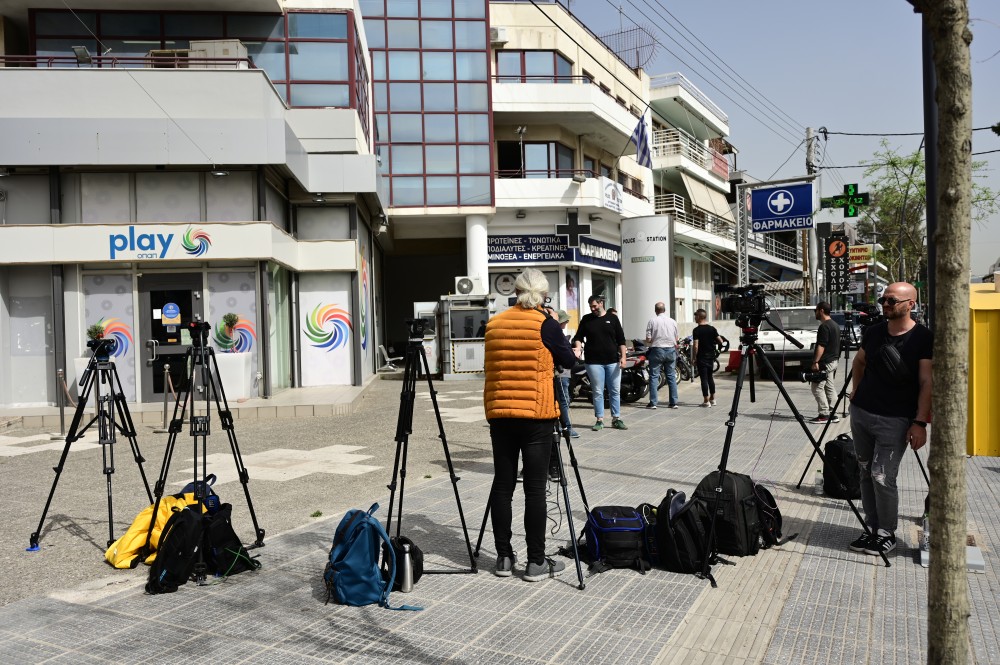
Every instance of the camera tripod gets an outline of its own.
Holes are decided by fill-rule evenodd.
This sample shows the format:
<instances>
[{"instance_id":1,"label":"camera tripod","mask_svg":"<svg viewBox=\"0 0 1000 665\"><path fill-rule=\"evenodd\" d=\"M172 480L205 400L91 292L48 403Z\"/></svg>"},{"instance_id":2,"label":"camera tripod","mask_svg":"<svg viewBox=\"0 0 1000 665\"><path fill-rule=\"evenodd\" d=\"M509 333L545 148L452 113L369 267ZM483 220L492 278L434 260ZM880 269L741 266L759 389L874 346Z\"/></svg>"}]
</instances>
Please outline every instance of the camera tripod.
<instances>
[{"instance_id":1,"label":"camera tripod","mask_svg":"<svg viewBox=\"0 0 1000 665\"><path fill-rule=\"evenodd\" d=\"M767 322L798 348L802 348L802 344L786 333L765 315L741 313L735 323L741 328L740 345L741 358L732 405L726 425L727 431L719 467L718 481L708 535L710 554L705 560L700 576L710 581L713 587L718 586L710 570L712 564L726 562L719 557L718 546L715 536L716 524L729 454L737 417L740 397L748 369L751 375L750 380L751 402L755 401L753 371L754 356L759 356L761 366L772 379L814 448L814 453L819 455L821 460L826 460L817 441L797 408L784 387L781 379L758 344L758 327L762 320ZM866 534L873 535L853 502L849 498L847 501ZM891 565L884 553L879 553L887 568Z\"/></svg>"},{"instance_id":2,"label":"camera tripod","mask_svg":"<svg viewBox=\"0 0 1000 665\"><path fill-rule=\"evenodd\" d=\"M457 484L460 479L455 473L436 396L423 343L423 330L422 319L411 323L410 336L406 347L403 380L400 396L400 405L395 438L396 448L392 479L387 487L391 492L385 527L387 533L391 533L394 505L398 479L399 498L395 536L399 538L402 521L409 439L412 429L417 380L422 366L426 378L446 462L453 489L467 549L470 559L470 569L424 569L424 574L442 574L477 573L477 565L473 554Z\"/></svg>"},{"instance_id":3,"label":"camera tripod","mask_svg":"<svg viewBox=\"0 0 1000 665\"><path fill-rule=\"evenodd\" d=\"M155 501L142 559L149 554L153 530L166 483L170 465L178 435L182 431L185 417L190 404L190 435L193 439L193 490L196 503L195 513L200 516L209 491L207 467L207 439L210 434L211 408L213 398L222 428L227 435L239 479L242 485L253 525L256 541L248 549L264 546L264 530L259 526L248 487L249 474L243 463L235 433L232 414L221 381L214 350L208 344L209 322L193 322L189 324L192 343L185 355L185 366L190 367L186 392L179 390L168 430L168 439L159 476L154 489ZM206 568L203 558L203 548L199 548L198 560L194 569L195 582L203 584L206 576ZM196 400L194 394L196 380L205 397L203 413L196 414ZM201 464L199 475L199 459Z\"/></svg>"},{"instance_id":4,"label":"camera tripod","mask_svg":"<svg viewBox=\"0 0 1000 665\"><path fill-rule=\"evenodd\" d=\"M853 315L849 318L845 318L845 329L841 331L841 337L840 342L845 364L845 374L846 378L844 386L846 387L850 382L851 366L850 352L852 345L856 344L861 345L853 326ZM842 417L847 417L847 404L844 402ZM836 404L831 410L831 414L836 414ZM824 427L824 435L826 428Z\"/></svg>"},{"instance_id":5,"label":"camera tripod","mask_svg":"<svg viewBox=\"0 0 1000 665\"><path fill-rule=\"evenodd\" d=\"M552 449L557 458L560 484L566 509L567 520L578 579L578 590L585 590L585 585L581 559L571 510L564 462L560 446L560 439L565 441L570 460L584 506L585 514L589 520L590 513L589 504L586 497L578 463L571 443L570 426L563 426L561 419L553 420L553 436ZM487 522L491 513L492 488L490 498L487 502L474 554L478 558ZM562 402L569 403L569 398L557 373L555 377L555 388L563 397ZM565 548L560 548L561 555Z\"/></svg>"},{"instance_id":6,"label":"camera tripod","mask_svg":"<svg viewBox=\"0 0 1000 665\"><path fill-rule=\"evenodd\" d=\"M30 535L28 551L38 551L40 534L71 445L82 437L96 422L99 444L102 450L103 470L107 485L108 523L109 533L108 548L114 541L112 480L115 471L114 458L114 447L117 431L127 438L150 502L152 497L143 466L145 461L140 452L136 439L136 430L124 396L124 392L115 364L109 357L114 340L96 340L97 344L93 345L91 358L78 384L82 390L58 465L52 468L56 474L36 530ZM97 414L85 425L80 427L91 393L96 393ZM102 394L101 386L107 386L107 393Z\"/></svg>"}]
</instances>

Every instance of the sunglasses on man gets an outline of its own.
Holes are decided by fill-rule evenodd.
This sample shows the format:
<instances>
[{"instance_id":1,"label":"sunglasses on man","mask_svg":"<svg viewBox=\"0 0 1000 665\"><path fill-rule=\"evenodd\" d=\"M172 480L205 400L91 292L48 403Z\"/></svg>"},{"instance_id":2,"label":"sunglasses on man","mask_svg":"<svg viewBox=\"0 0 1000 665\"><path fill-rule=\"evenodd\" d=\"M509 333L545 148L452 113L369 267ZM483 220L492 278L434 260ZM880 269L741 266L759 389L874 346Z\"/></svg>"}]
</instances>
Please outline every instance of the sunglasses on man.
<instances>
[{"instance_id":1,"label":"sunglasses on man","mask_svg":"<svg viewBox=\"0 0 1000 665\"><path fill-rule=\"evenodd\" d=\"M912 299L908 299L898 300L892 297L881 297L876 300L879 305L887 305L893 307L898 304L904 302L916 302Z\"/></svg>"}]
</instances>

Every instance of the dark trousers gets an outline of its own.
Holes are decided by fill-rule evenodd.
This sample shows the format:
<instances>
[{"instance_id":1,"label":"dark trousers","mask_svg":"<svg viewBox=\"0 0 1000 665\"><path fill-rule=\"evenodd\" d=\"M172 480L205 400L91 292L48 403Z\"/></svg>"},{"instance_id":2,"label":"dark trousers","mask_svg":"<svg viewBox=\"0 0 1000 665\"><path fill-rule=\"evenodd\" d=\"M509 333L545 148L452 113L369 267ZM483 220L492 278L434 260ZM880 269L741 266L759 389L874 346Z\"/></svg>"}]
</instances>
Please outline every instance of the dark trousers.
<instances>
[{"instance_id":1,"label":"dark trousers","mask_svg":"<svg viewBox=\"0 0 1000 665\"><path fill-rule=\"evenodd\" d=\"M707 399L710 395L714 395L716 390L713 373L714 363L714 359L701 360L700 358L696 360L696 365L701 384L702 396Z\"/></svg>"},{"instance_id":2,"label":"dark trousers","mask_svg":"<svg viewBox=\"0 0 1000 665\"><path fill-rule=\"evenodd\" d=\"M545 488L553 438L554 422L550 420L510 419L495 419L490 421L490 426L495 472L490 498L491 517L496 549L498 556L513 557L514 553L511 543L512 531L512 500L516 482L519 454L523 459L522 484L525 497L524 525L528 562L544 563L544 556L546 515Z\"/></svg>"}]
</instances>

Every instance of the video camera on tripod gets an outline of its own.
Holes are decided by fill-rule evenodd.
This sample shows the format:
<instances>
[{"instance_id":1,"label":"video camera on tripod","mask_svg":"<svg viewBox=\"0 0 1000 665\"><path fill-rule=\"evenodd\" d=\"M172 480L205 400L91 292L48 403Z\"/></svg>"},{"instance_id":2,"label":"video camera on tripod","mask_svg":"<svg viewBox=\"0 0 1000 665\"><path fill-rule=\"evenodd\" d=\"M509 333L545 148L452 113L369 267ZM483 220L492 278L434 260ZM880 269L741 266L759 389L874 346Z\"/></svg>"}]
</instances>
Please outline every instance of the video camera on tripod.
<instances>
[{"instance_id":1,"label":"video camera on tripod","mask_svg":"<svg viewBox=\"0 0 1000 665\"><path fill-rule=\"evenodd\" d=\"M885 317L880 309L877 305L868 303L855 304L855 310L858 314L858 321L862 329L862 333L871 326L885 321Z\"/></svg>"},{"instance_id":2,"label":"video camera on tripod","mask_svg":"<svg viewBox=\"0 0 1000 665\"><path fill-rule=\"evenodd\" d=\"M98 362L108 362L110 358L117 350L117 340L111 336L107 338L89 339L86 344L88 348L92 350L94 356Z\"/></svg>"},{"instance_id":3,"label":"video camera on tripod","mask_svg":"<svg viewBox=\"0 0 1000 665\"><path fill-rule=\"evenodd\" d=\"M736 324L742 328L758 326L762 320L765 320L770 307L767 303L763 294L763 285L752 283L744 286L722 285L716 288L719 293L728 293L721 301L721 312L736 315Z\"/></svg>"},{"instance_id":4,"label":"video camera on tripod","mask_svg":"<svg viewBox=\"0 0 1000 665\"><path fill-rule=\"evenodd\" d=\"M209 334L211 330L211 324L206 321L191 321L188 325L190 330L192 347L203 348L207 346Z\"/></svg>"},{"instance_id":5,"label":"video camera on tripod","mask_svg":"<svg viewBox=\"0 0 1000 665\"><path fill-rule=\"evenodd\" d=\"M429 323L427 319L423 318L418 318L414 319L408 319L405 321L408 327L408 339L411 341L422 341L424 337L426 329Z\"/></svg>"}]
</instances>

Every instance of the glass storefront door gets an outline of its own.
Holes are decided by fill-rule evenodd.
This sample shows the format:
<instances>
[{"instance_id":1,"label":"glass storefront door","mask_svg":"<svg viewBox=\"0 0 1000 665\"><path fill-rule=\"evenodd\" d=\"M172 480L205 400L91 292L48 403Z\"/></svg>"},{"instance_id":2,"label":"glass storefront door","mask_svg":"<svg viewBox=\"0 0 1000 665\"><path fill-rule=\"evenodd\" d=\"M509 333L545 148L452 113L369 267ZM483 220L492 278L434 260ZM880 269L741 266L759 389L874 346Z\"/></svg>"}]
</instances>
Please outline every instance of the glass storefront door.
<instances>
[{"instance_id":1,"label":"glass storefront door","mask_svg":"<svg viewBox=\"0 0 1000 665\"><path fill-rule=\"evenodd\" d=\"M179 273L175 274L145 274L138 277L139 301L140 307L138 348L141 357L142 387L143 402L162 400L165 391L169 392L164 370L168 364L171 383L176 391L188 391L189 372L185 362L186 353L191 344L189 325L192 321L202 321L204 315L202 298L203 278L200 273Z\"/></svg>"}]
</instances>

